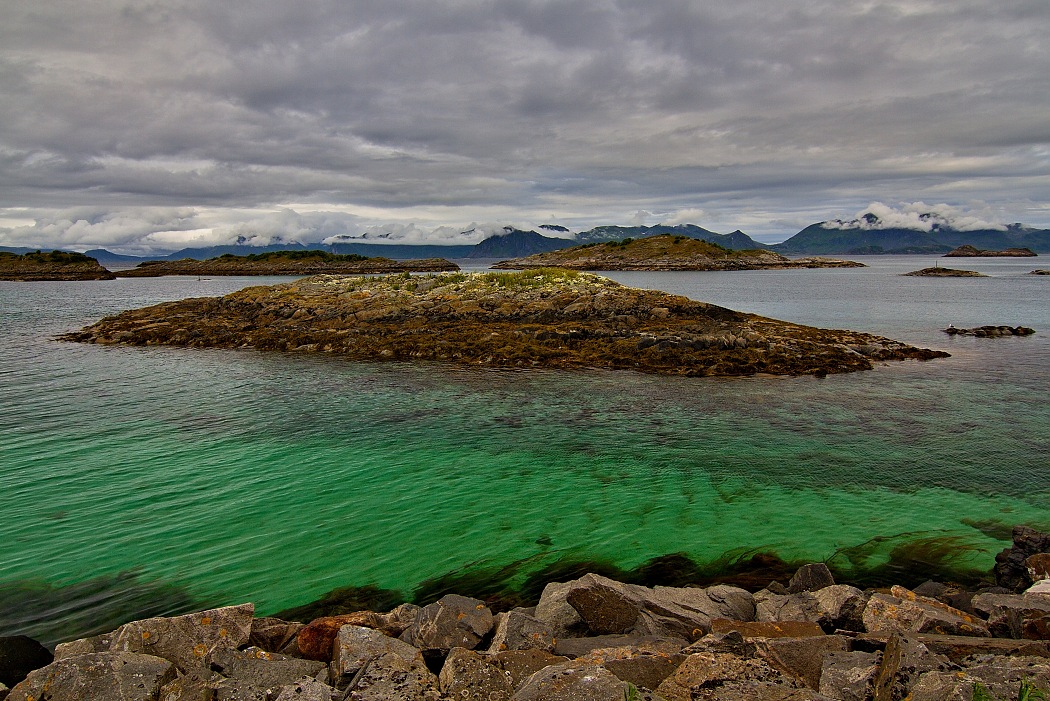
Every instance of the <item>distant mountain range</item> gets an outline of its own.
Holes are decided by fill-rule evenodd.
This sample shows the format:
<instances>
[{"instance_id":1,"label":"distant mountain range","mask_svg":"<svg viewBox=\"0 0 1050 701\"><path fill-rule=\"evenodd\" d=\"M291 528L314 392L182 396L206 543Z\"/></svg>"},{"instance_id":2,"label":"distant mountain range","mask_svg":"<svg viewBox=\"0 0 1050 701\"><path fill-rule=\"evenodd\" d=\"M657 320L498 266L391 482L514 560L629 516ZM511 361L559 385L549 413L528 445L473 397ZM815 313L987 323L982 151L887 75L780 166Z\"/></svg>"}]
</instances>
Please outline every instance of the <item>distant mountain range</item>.
<instances>
[{"instance_id":1,"label":"distant mountain range","mask_svg":"<svg viewBox=\"0 0 1050 701\"><path fill-rule=\"evenodd\" d=\"M919 220L929 225L929 230L924 230L887 226L873 213L866 213L857 220L846 222L837 220L813 224L782 243L770 246L773 250L787 255L798 254L814 255L833 254L859 255L870 254L943 254L966 244L982 249L1028 248L1036 252L1050 252L1050 230L1029 228L1020 224L1012 224L1000 229L961 230L937 221L934 214L920 215Z\"/></svg>"},{"instance_id":2,"label":"distant mountain range","mask_svg":"<svg viewBox=\"0 0 1050 701\"><path fill-rule=\"evenodd\" d=\"M767 249L786 255L943 254L965 244L982 249L1028 248L1038 253L1050 253L1050 229L1037 229L1016 224L997 229L962 230L951 227L932 214L920 216L924 230L885 225L875 214L868 213L853 221L832 220L810 225L782 243L771 245L760 243L738 230L728 234L719 234L692 224L641 226L601 226L576 234L573 238L548 236L542 233L507 227L502 234L492 236L475 245L423 245L364 243L346 240L331 244L278 244L260 247L243 244L183 249L170 254L147 257L126 256L98 248L84 252L104 266L133 266L147 260L209 259L228 253L236 255L296 250L322 250L332 253L384 257L397 260L431 258L462 259L501 259L522 257L588 243L600 243L665 234L677 235L710 242L732 250ZM540 225L540 230L568 234L569 230L559 225ZM0 246L0 250L22 254L38 249Z\"/></svg>"}]
</instances>

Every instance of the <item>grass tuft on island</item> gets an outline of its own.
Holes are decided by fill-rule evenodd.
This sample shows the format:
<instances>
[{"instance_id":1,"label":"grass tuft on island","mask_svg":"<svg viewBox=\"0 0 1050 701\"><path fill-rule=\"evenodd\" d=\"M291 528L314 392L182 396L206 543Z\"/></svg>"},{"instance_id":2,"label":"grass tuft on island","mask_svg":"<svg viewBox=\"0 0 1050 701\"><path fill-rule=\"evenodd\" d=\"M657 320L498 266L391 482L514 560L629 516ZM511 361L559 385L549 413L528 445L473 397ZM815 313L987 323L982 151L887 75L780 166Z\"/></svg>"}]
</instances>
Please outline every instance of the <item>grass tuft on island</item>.
<instances>
[{"instance_id":1,"label":"grass tuft on island","mask_svg":"<svg viewBox=\"0 0 1050 701\"><path fill-rule=\"evenodd\" d=\"M502 368L603 368L688 376L823 375L871 369L876 361L948 357L948 353L917 348L883 337L853 331L820 329L748 314L658 291L631 288L590 273L546 268L516 273L399 274L377 277L320 275L280 285L251 287L220 298L194 298L125 312L61 337L65 340L101 344L158 345L329 353L359 360L439 361Z\"/></svg>"},{"instance_id":2,"label":"grass tuft on island","mask_svg":"<svg viewBox=\"0 0 1050 701\"><path fill-rule=\"evenodd\" d=\"M861 263L817 257L791 259L772 251L760 249L732 250L715 243L679 235L663 234L638 239L628 238L615 242L587 244L500 262L494 265L493 269L529 269L554 266L580 270L608 271L623 270L668 271L756 270L771 269L867 267Z\"/></svg>"}]
</instances>

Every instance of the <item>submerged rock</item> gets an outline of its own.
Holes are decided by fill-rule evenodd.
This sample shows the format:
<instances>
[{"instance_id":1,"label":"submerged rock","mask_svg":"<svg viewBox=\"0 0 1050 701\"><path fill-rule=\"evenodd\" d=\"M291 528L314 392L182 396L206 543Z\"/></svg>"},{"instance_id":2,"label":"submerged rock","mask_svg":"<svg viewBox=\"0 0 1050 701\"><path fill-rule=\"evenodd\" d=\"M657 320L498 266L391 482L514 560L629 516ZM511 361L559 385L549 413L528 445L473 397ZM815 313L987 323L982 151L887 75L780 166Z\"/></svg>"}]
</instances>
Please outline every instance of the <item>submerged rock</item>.
<instances>
[{"instance_id":1,"label":"submerged rock","mask_svg":"<svg viewBox=\"0 0 1050 701\"><path fill-rule=\"evenodd\" d=\"M450 274L427 276L396 275L376 278L319 276L281 285L248 288L221 298L189 299L121 313L61 338L87 343L235 348L336 354L360 360L432 360L493 367L606 368L688 376L776 374L818 376L869 369L878 361L948 357L948 353L912 347L886 338L852 331L819 329L738 312L663 292L630 288L595 275L563 270L539 270L520 273Z\"/></svg>"}]
</instances>

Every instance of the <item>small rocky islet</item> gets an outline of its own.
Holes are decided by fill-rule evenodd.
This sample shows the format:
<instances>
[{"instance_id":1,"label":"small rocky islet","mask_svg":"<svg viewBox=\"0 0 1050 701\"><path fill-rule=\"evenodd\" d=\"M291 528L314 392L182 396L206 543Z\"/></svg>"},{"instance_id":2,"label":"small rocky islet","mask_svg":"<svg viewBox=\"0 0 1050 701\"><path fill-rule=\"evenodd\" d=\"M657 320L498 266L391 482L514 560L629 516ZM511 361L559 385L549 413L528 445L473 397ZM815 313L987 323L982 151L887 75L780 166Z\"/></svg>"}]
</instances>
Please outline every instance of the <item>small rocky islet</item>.
<instances>
[{"instance_id":1,"label":"small rocky islet","mask_svg":"<svg viewBox=\"0 0 1050 701\"><path fill-rule=\"evenodd\" d=\"M53 653L25 637L1 638L8 662L0 688L10 683L9 701L243 700L248 701L632 701L913 701L1037 699L1050 683L1050 535L1020 525L1012 530L1013 544L995 557L994 579L972 590L930 580L912 590L901 586L865 590L837 582L825 563L804 564L786 581L774 580L755 593L734 585L652 587L621 582L591 572L573 580L548 582L535 605L494 612L485 600L449 593L426 605L401 604L386 612L362 610L299 621L257 616L251 602L179 616L132 621L111 632L59 644Z\"/></svg>"},{"instance_id":2,"label":"small rocky islet","mask_svg":"<svg viewBox=\"0 0 1050 701\"><path fill-rule=\"evenodd\" d=\"M775 252L761 249L732 250L711 242L679 235L661 234L638 239L629 238L618 242L594 243L503 261L491 266L495 269L516 270L555 267L577 270L608 271L718 271L808 268L843 268L866 267L863 263L818 257L792 259Z\"/></svg>"},{"instance_id":3,"label":"small rocky islet","mask_svg":"<svg viewBox=\"0 0 1050 701\"><path fill-rule=\"evenodd\" d=\"M63 340L102 344L159 345L329 353L359 360L439 361L504 368L603 368L685 376L816 375L871 369L876 361L945 358L948 353L913 347L884 337L852 331L820 329L739 312L663 292L631 288L594 274L558 269L541 269L510 273L455 273L361 277L321 275L279 285L250 287L219 298L193 298L124 312L63 336Z\"/></svg>"},{"instance_id":4,"label":"small rocky islet","mask_svg":"<svg viewBox=\"0 0 1050 701\"><path fill-rule=\"evenodd\" d=\"M986 275L976 271L936 267L929 267L903 274L903 276L930 277L989 277Z\"/></svg>"},{"instance_id":5,"label":"small rocky islet","mask_svg":"<svg viewBox=\"0 0 1050 701\"><path fill-rule=\"evenodd\" d=\"M969 244L960 246L944 255L943 257L1035 257L1038 255L1028 248L1009 248L1001 250L991 250L979 249Z\"/></svg>"},{"instance_id":6,"label":"small rocky islet","mask_svg":"<svg viewBox=\"0 0 1050 701\"><path fill-rule=\"evenodd\" d=\"M21 254L0 251L0 280L11 281L78 281L113 280L116 276L98 263L95 259L80 253L60 251L38 251Z\"/></svg>"}]
</instances>

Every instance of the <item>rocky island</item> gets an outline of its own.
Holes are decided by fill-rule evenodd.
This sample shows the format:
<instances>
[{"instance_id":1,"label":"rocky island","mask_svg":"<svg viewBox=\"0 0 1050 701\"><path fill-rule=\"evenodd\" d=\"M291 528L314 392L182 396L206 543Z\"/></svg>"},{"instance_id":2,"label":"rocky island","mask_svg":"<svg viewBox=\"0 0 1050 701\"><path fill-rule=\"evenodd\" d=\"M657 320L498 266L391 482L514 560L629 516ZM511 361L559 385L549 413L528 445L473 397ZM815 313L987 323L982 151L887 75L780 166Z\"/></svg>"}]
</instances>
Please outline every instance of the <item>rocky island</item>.
<instances>
[{"instance_id":1,"label":"rocky island","mask_svg":"<svg viewBox=\"0 0 1050 701\"><path fill-rule=\"evenodd\" d=\"M986 338L993 338L1015 336L1026 336L1034 334L1035 330L1029 327L1021 326L1012 327L1007 325L987 325L970 328L957 328L952 325L942 331L948 334L953 335L972 336Z\"/></svg>"},{"instance_id":2,"label":"rocky island","mask_svg":"<svg viewBox=\"0 0 1050 701\"><path fill-rule=\"evenodd\" d=\"M64 281L109 280L115 279L115 275L99 264L97 260L81 253L58 251L48 252L35 251L21 255L0 251L0 280L17 281Z\"/></svg>"},{"instance_id":3,"label":"rocky island","mask_svg":"<svg viewBox=\"0 0 1050 701\"><path fill-rule=\"evenodd\" d=\"M279 285L251 287L220 298L189 299L124 312L62 337L66 340L102 344L163 345L332 353L360 360L428 360L497 367L540 367L626 369L660 374L735 376L763 373L782 375L822 375L870 369L876 361L948 357L948 353L912 347L887 338L851 331L813 328L739 312L663 292L630 288L593 274L557 269L541 269L514 273L452 273L415 276L404 274L371 278L321 275Z\"/></svg>"},{"instance_id":4,"label":"rocky island","mask_svg":"<svg viewBox=\"0 0 1050 701\"><path fill-rule=\"evenodd\" d=\"M557 267L578 270L611 271L635 270L644 271L697 271L848 267L866 267L861 263L817 257L794 259L763 249L731 250L714 243L678 235L663 234L639 239L624 239L618 242L588 244L499 262L491 267L495 269L526 269L546 267Z\"/></svg>"},{"instance_id":5,"label":"rocky island","mask_svg":"<svg viewBox=\"0 0 1050 701\"><path fill-rule=\"evenodd\" d=\"M971 245L962 245L944 255L944 257L1036 257L1036 253L1027 248L1010 248L1002 250L985 250L979 249Z\"/></svg>"},{"instance_id":6,"label":"rocky island","mask_svg":"<svg viewBox=\"0 0 1050 701\"><path fill-rule=\"evenodd\" d=\"M53 653L26 637L8 638L0 694L11 684L8 701L140 700L407 701L995 701L1045 699L1050 682L1050 536L1020 525L1013 530L1013 546L997 554L993 580L971 589L930 580L918 586L863 589L838 581L826 563L803 564L788 578L776 578L755 592L729 583L701 586L624 583L595 573L547 583L534 605L507 609L487 600L451 593L378 611L354 609L301 618L287 615L259 616L251 603L128 622L111 631L58 644Z\"/></svg>"},{"instance_id":7,"label":"rocky island","mask_svg":"<svg viewBox=\"0 0 1050 701\"><path fill-rule=\"evenodd\" d=\"M902 274L906 276L937 277L987 277L987 275L975 271L954 269L937 267L928 267L920 270Z\"/></svg>"},{"instance_id":8,"label":"rocky island","mask_svg":"<svg viewBox=\"0 0 1050 701\"><path fill-rule=\"evenodd\" d=\"M383 257L370 257L354 254L340 255L317 250L283 251L243 255L228 254L201 261L189 258L173 261L145 261L135 268L117 273L122 277L155 277L171 275L213 276L242 275L249 276L339 274L359 275L410 272L438 272L459 270L458 266L445 259L437 258L418 260L394 260Z\"/></svg>"}]
</instances>

